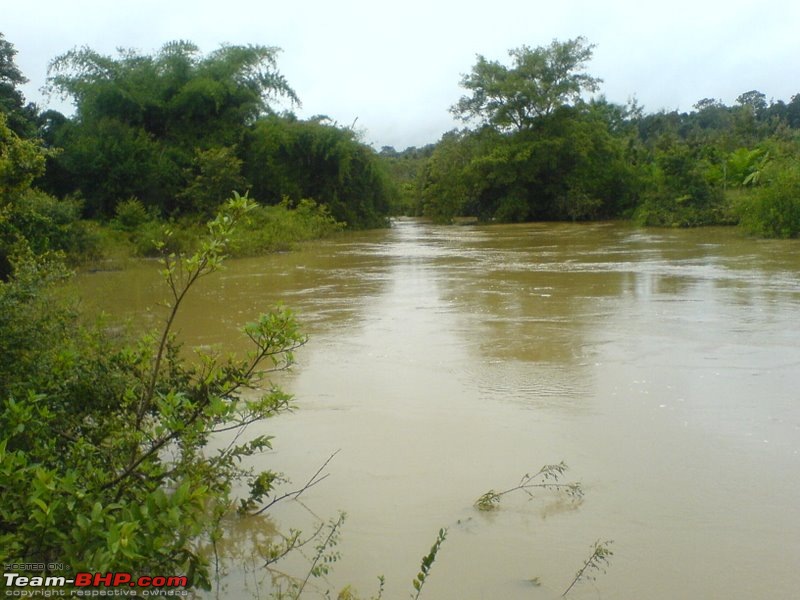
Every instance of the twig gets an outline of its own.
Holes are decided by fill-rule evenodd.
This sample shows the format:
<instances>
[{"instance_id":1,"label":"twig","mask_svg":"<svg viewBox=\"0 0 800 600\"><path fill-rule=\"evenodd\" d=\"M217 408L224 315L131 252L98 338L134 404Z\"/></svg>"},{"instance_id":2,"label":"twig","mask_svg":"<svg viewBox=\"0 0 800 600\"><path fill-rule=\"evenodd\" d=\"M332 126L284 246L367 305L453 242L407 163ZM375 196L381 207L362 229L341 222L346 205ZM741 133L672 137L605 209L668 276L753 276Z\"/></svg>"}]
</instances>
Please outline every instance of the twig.
<instances>
[{"instance_id":1,"label":"twig","mask_svg":"<svg viewBox=\"0 0 800 600\"><path fill-rule=\"evenodd\" d=\"M328 477L328 473L321 477L319 477L320 474L330 462L340 451L340 449L332 453L328 458L304 485L298 490L286 493L280 496L276 497L263 507L253 514L257 515L261 514L278 502L288 498L293 497L296 499L308 489L318 484Z\"/></svg>"},{"instance_id":2,"label":"twig","mask_svg":"<svg viewBox=\"0 0 800 600\"><path fill-rule=\"evenodd\" d=\"M296 599L300 597L309 579L315 572L316 565L322 557L335 535L337 531L344 521L345 515L341 513L336 522L332 523L330 532L323 543L317 547L318 551L306 575L295 596Z\"/></svg>"},{"instance_id":3,"label":"twig","mask_svg":"<svg viewBox=\"0 0 800 600\"><path fill-rule=\"evenodd\" d=\"M287 542L285 547L277 554L267 559L263 566L268 567L277 562L287 555L292 551L303 547L309 543L317 537L324 527L324 523L322 523L312 535L303 541L299 541L299 531L293 537L287 538L283 536L285 541Z\"/></svg>"},{"instance_id":4,"label":"twig","mask_svg":"<svg viewBox=\"0 0 800 600\"><path fill-rule=\"evenodd\" d=\"M438 533L437 538L428 554L421 559L420 571L416 577L411 581L415 592L411 594L412 600L418 600L418 599L430 573L433 564L441 547L447 536L447 528L441 528Z\"/></svg>"},{"instance_id":5,"label":"twig","mask_svg":"<svg viewBox=\"0 0 800 600\"><path fill-rule=\"evenodd\" d=\"M608 547L614 540L608 540L601 542L598 539L593 546L593 552L578 571L576 575L566 590L562 593L561 598L565 597L575 585L579 581L584 578L588 570L602 570L604 574L609 564L609 557L614 554ZM594 576L587 575L586 578L594 579Z\"/></svg>"}]
</instances>

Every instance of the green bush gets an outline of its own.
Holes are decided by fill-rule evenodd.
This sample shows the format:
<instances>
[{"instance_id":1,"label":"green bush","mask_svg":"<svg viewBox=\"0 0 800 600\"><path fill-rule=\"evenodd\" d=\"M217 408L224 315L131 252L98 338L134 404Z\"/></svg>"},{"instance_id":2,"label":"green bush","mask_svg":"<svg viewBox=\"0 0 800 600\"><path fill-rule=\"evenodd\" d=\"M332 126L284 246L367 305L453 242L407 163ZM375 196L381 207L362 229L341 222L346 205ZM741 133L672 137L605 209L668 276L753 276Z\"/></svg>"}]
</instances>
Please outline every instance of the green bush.
<instances>
[{"instance_id":1,"label":"green bush","mask_svg":"<svg viewBox=\"0 0 800 600\"><path fill-rule=\"evenodd\" d=\"M267 252L284 251L291 249L299 242L326 237L344 228L344 224L337 222L331 215L328 208L309 199L303 199L293 209L287 199L277 206L260 206L248 215L248 222L235 235L232 241L232 253L237 256L255 255Z\"/></svg>"},{"instance_id":2,"label":"green bush","mask_svg":"<svg viewBox=\"0 0 800 600\"><path fill-rule=\"evenodd\" d=\"M77 260L94 256L97 252L97 240L79 219L82 203L74 198L60 200L30 186L36 177L42 173L48 151L35 142L20 139L6 127L4 115L0 114L0 279L5 279L11 274L11 256L22 248L29 247L37 254L60 250Z\"/></svg>"},{"instance_id":3,"label":"green bush","mask_svg":"<svg viewBox=\"0 0 800 600\"><path fill-rule=\"evenodd\" d=\"M256 347L244 360L206 356L191 364L182 360L170 326L193 282L219 268L231 231L253 204L237 196L226 204L224 212L208 224L208 233L196 254L184 259L167 254L162 269L170 300L166 324L160 333L122 344L98 328L81 328L74 312L59 299L52 285L64 276L63 268L24 249L12 255L13 274L0 285L0 508L0 559L4 564L64 562L75 570L151 572L185 574L191 586L210 587L209 558L200 550L220 535L220 521L234 503L233 488L249 490L239 502L241 511L254 510L270 498L276 474L241 466L244 458L270 448L270 436L259 436L245 443L237 442L244 427L286 410L291 397L270 385L261 396L241 391L257 389L265 374L291 365L293 349L305 342L290 311L278 308L246 326L245 333ZM209 452L209 440L227 431L233 443Z\"/></svg>"},{"instance_id":4,"label":"green bush","mask_svg":"<svg viewBox=\"0 0 800 600\"><path fill-rule=\"evenodd\" d=\"M641 168L643 186L642 201L634 211L633 219L637 224L650 226L687 227L731 223L731 217L723 188L716 183L716 171L712 162L702 156L698 149L667 136L656 149L653 164Z\"/></svg>"},{"instance_id":5,"label":"green bush","mask_svg":"<svg viewBox=\"0 0 800 600\"><path fill-rule=\"evenodd\" d=\"M758 188L752 193L741 197L737 204L737 210L742 228L750 234L764 237L785 238L796 238L800 236L800 165L795 161L787 160L770 164L766 169L765 176L766 184Z\"/></svg>"},{"instance_id":6,"label":"green bush","mask_svg":"<svg viewBox=\"0 0 800 600\"><path fill-rule=\"evenodd\" d=\"M115 209L115 216L112 222L112 226L122 231L133 231L147 222L153 220L153 215L149 213L141 201L134 197L132 197L127 200L120 202Z\"/></svg>"},{"instance_id":7,"label":"green bush","mask_svg":"<svg viewBox=\"0 0 800 600\"><path fill-rule=\"evenodd\" d=\"M34 253L62 252L72 264L97 258L100 253L100 238L86 222L80 220L82 202L70 198L59 200L39 190L31 188L19 193L12 202L5 205L0 214L0 255L3 263L1 279L7 277L10 272L8 260L19 244L30 247Z\"/></svg>"},{"instance_id":8,"label":"green bush","mask_svg":"<svg viewBox=\"0 0 800 600\"><path fill-rule=\"evenodd\" d=\"M322 238L344 229L344 224L337 222L331 215L327 206L321 205L312 200L303 199L293 208L288 200L274 206L255 206L231 238L229 253L234 256L249 256L292 249L300 242ZM185 254L195 251L204 235L204 228L194 219L188 217L167 222L154 218L136 199L120 203L117 217L112 223L112 229L123 234L125 239L107 239L109 246L127 246L127 252L135 256L154 257L162 255L164 251Z\"/></svg>"},{"instance_id":9,"label":"green bush","mask_svg":"<svg viewBox=\"0 0 800 600\"><path fill-rule=\"evenodd\" d=\"M634 212L633 220L637 225L663 227L694 227L710 225L735 224L735 219L722 194L712 205L698 206L688 194L675 197L664 196L660 197L649 196Z\"/></svg>"}]
</instances>

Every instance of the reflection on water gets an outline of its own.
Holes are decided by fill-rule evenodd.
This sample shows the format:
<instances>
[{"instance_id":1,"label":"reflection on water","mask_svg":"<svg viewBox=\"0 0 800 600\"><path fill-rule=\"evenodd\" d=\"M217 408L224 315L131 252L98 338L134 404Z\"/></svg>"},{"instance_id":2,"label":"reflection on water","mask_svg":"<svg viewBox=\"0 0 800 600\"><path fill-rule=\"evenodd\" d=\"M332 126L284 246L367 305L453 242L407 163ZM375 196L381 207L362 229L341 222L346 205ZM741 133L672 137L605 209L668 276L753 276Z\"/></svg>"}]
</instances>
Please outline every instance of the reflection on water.
<instances>
[{"instance_id":1,"label":"reflection on water","mask_svg":"<svg viewBox=\"0 0 800 600\"><path fill-rule=\"evenodd\" d=\"M353 234L292 253L230 262L226 271L205 281L178 323L188 344L240 351L246 347L237 329L269 305L282 300L298 312L311 338L284 382L297 396L299 411L263 425L276 439L276 452L258 459L299 482L306 480L335 449L342 450L330 467L331 477L304 495L305 508L286 504L271 515L282 526L310 525L307 507L328 518L340 508L349 514L332 582L340 587L349 582L368 595L379 573L387 576L387 598L403 597L439 526L452 527L425 590L430 599L555 598L562 592L597 538L615 540L611 570L595 583L574 588L570 598L789 598L797 595L794 574L800 561L800 318L800 254L796 243L747 240L727 229L641 231L621 224L437 227L400 219L391 230ZM151 307L160 294L154 267L148 263L130 272L83 275L79 280L88 310L106 310L153 328L161 314ZM496 514L476 513L470 504L484 491L513 486L523 474L564 459L584 485L587 497L577 510L564 510L554 497L507 499ZM532 577L540 577L543 586L531 588Z\"/></svg>"}]
</instances>

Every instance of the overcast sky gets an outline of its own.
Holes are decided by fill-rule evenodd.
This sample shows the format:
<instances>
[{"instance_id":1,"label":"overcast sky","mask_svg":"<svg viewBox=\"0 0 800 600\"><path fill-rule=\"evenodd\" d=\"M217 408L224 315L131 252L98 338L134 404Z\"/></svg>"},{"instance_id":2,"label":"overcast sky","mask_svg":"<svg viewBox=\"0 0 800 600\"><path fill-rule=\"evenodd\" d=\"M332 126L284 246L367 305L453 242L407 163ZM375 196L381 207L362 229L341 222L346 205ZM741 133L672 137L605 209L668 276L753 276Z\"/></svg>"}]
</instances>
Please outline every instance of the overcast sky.
<instances>
[{"instance_id":1,"label":"overcast sky","mask_svg":"<svg viewBox=\"0 0 800 600\"><path fill-rule=\"evenodd\" d=\"M435 142L446 131L458 125L447 110L460 96L459 77L470 70L477 54L506 62L508 49L524 45L537 46L582 35L596 46L588 72L603 79L600 92L613 102L625 103L634 96L648 113L664 109L690 110L695 101L711 96L731 105L740 93L756 88L771 99L787 101L800 90L800 2L796 0L728 0L724 2L677 0L652 4L642 0L490 0L410 0L388 3L377 0L284 0L141 0L137 2L94 0L2 0L0 30L18 51L16 62L30 82L23 88L28 99L45 105L39 89L44 84L50 59L83 44L108 55L120 46L150 53L176 38L192 41L207 53L223 43L274 45L283 49L278 66L304 104L295 111L301 118L324 113L344 126L356 121L365 141L378 148L388 144L398 149Z\"/></svg>"}]
</instances>

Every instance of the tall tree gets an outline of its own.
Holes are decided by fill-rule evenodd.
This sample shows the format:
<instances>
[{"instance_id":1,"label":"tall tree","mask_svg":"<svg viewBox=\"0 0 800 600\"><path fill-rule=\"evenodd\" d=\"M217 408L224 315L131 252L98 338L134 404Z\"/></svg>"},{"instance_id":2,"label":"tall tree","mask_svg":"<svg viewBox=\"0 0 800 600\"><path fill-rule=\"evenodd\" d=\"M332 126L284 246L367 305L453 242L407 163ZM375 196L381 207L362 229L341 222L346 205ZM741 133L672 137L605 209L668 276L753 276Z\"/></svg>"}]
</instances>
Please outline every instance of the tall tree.
<instances>
[{"instance_id":1,"label":"tall tree","mask_svg":"<svg viewBox=\"0 0 800 600\"><path fill-rule=\"evenodd\" d=\"M271 104L281 96L293 103L299 103L297 96L277 69L278 48L258 45L225 45L204 57L193 43L183 41L166 43L156 55L144 55L132 50L120 50L117 58L102 55L89 48L74 49L54 59L50 64L48 82L50 89L73 98L81 120L114 118L133 126L142 126L155 137L179 136L188 126L195 135L199 124L209 125L221 120L227 125L252 124L259 116L272 113Z\"/></svg>"},{"instance_id":2,"label":"tall tree","mask_svg":"<svg viewBox=\"0 0 800 600\"><path fill-rule=\"evenodd\" d=\"M327 206L337 220L355 228L380 227L386 224L391 192L385 173L374 150L359 142L352 129L338 127L322 117L305 120L290 119L274 116L259 120L247 133L241 150L244 161L242 173L252 185L251 192L254 197L264 202L275 203L285 197L294 202L309 198Z\"/></svg>"},{"instance_id":3,"label":"tall tree","mask_svg":"<svg viewBox=\"0 0 800 600\"><path fill-rule=\"evenodd\" d=\"M737 97L736 101L740 106L748 108L755 116L760 116L767 109L768 105L765 94L757 90L751 90L741 94Z\"/></svg>"},{"instance_id":4,"label":"tall tree","mask_svg":"<svg viewBox=\"0 0 800 600\"><path fill-rule=\"evenodd\" d=\"M192 209L186 202L176 202L182 191L195 184L193 168L198 151L235 147L259 117L273 113L272 103L281 98L299 104L295 93L277 69L278 48L258 45L225 45L204 57L191 42L179 41L166 44L155 55L144 55L132 50L121 50L116 57L106 56L88 48L74 49L56 58L50 65L48 83L51 89L73 99L77 109L75 119L53 125L56 130L47 132L53 143L64 148L52 170L58 177L49 179L51 191L60 195L79 190L86 199L87 210L94 215L112 215L116 204L133 196L164 212ZM215 209L204 205L202 212Z\"/></svg>"},{"instance_id":5,"label":"tall tree","mask_svg":"<svg viewBox=\"0 0 800 600\"><path fill-rule=\"evenodd\" d=\"M601 80L588 75L583 69L586 63L591 59L594 46L589 44L582 36L565 42L553 41L549 46L533 48L522 46L509 51L513 66L508 67L496 61L489 61L481 55L477 55L477 62L470 73L462 77L461 85L471 93L463 97L450 109L453 114L465 121L476 120L500 130L528 130L538 118L549 115L561 106L578 101L583 92L596 90Z\"/></svg>"},{"instance_id":6,"label":"tall tree","mask_svg":"<svg viewBox=\"0 0 800 600\"><path fill-rule=\"evenodd\" d=\"M16 134L25 137L33 137L36 131L35 120L37 110L34 104L25 102L24 94L17 87L29 81L24 76L15 63L16 50L13 45L5 39L4 35L0 31L0 113L6 115L6 124Z\"/></svg>"}]
</instances>

